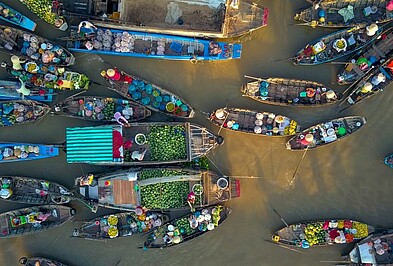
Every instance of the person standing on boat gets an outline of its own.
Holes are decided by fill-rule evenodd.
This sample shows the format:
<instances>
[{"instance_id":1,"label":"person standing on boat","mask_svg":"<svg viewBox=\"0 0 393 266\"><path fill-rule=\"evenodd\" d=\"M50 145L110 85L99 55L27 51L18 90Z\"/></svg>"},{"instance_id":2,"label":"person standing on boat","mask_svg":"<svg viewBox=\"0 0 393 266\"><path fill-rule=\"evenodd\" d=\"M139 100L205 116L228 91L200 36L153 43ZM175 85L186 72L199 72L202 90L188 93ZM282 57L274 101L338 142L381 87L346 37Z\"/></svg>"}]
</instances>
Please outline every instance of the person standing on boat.
<instances>
[{"instance_id":1,"label":"person standing on boat","mask_svg":"<svg viewBox=\"0 0 393 266\"><path fill-rule=\"evenodd\" d=\"M95 33L95 30L98 28L91 23L92 22L86 21L81 21L78 27L78 31L76 32L81 33L81 32L83 33L87 36Z\"/></svg>"}]
</instances>

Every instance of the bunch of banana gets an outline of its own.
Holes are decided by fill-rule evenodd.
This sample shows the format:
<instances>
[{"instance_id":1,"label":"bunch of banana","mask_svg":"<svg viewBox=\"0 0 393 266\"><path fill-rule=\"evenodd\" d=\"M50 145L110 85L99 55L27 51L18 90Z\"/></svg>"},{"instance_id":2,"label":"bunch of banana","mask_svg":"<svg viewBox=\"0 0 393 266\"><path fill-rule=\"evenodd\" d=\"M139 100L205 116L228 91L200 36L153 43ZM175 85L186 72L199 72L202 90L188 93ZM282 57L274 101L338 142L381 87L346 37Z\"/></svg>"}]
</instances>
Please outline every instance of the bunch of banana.
<instances>
[{"instance_id":1,"label":"bunch of banana","mask_svg":"<svg viewBox=\"0 0 393 266\"><path fill-rule=\"evenodd\" d=\"M296 134L297 122L293 120L291 120L290 123L290 125L284 128L284 135L292 135Z\"/></svg>"}]
</instances>

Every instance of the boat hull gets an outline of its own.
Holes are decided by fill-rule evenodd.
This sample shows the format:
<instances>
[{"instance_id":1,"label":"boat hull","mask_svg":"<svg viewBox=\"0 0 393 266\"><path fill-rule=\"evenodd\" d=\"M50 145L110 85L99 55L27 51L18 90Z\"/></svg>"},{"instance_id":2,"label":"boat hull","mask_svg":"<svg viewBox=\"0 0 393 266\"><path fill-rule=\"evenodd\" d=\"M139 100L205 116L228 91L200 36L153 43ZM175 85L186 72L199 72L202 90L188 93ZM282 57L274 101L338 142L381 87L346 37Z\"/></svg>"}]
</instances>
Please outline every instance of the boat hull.
<instances>
[{"instance_id":1,"label":"boat hull","mask_svg":"<svg viewBox=\"0 0 393 266\"><path fill-rule=\"evenodd\" d=\"M53 145L34 144L28 143L0 143L0 148L2 152L2 160L0 160L0 163L15 162L27 161L31 160L44 159L57 156L59 155L59 148ZM25 158L12 156L5 157L4 154L5 149L10 149L15 150L15 147L22 147L20 146L25 146L38 147L38 152L35 151L28 154L28 157Z\"/></svg>"},{"instance_id":2,"label":"boat hull","mask_svg":"<svg viewBox=\"0 0 393 266\"><path fill-rule=\"evenodd\" d=\"M16 90L20 89L20 82L3 80L0 80L0 100L22 100L22 98L21 94L16 91ZM54 92L53 94L53 89L49 89L45 91L40 92L40 91L30 89L30 95L24 96L22 97L25 99L42 102L52 102L53 100Z\"/></svg>"},{"instance_id":3,"label":"boat hull","mask_svg":"<svg viewBox=\"0 0 393 266\"><path fill-rule=\"evenodd\" d=\"M19 260L20 264L28 266L38 266L36 265L44 266L48 265L53 266L66 266L65 264L55 261L54 260L41 257L31 257L29 258L23 257ZM37 264L38 263L40 264Z\"/></svg>"},{"instance_id":4,"label":"boat hull","mask_svg":"<svg viewBox=\"0 0 393 266\"><path fill-rule=\"evenodd\" d=\"M13 100L9 101L5 101L0 103L1 110L0 111L0 116L1 120L0 125L4 127L31 123L35 122L43 118L50 111L50 107L46 104L30 100Z\"/></svg>"},{"instance_id":5,"label":"boat hull","mask_svg":"<svg viewBox=\"0 0 393 266\"><path fill-rule=\"evenodd\" d=\"M14 14L12 15L8 15L8 17L5 17L3 12L1 13L0 18L0 19L23 28L32 31L34 31L36 27L36 23L27 17L23 15L19 12L15 10L7 5L1 2L0 3L1 8L2 6L2 10L7 9Z\"/></svg>"}]
</instances>

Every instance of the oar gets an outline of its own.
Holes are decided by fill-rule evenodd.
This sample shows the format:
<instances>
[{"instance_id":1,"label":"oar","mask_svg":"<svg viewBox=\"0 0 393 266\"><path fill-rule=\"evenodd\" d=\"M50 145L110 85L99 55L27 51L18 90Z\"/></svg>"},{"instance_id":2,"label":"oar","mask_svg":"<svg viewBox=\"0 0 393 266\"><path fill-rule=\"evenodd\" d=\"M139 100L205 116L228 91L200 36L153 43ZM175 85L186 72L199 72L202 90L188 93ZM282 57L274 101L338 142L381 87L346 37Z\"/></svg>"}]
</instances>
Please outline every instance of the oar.
<instances>
[{"instance_id":1,"label":"oar","mask_svg":"<svg viewBox=\"0 0 393 266\"><path fill-rule=\"evenodd\" d=\"M266 242L277 245L278 246L292 251L300 253L304 255L305 255L307 254L301 251L287 246L273 241L265 239Z\"/></svg>"},{"instance_id":2,"label":"oar","mask_svg":"<svg viewBox=\"0 0 393 266\"><path fill-rule=\"evenodd\" d=\"M280 59L276 59L272 61L274 62L287 61L289 61L295 57L292 56L290 57Z\"/></svg>"},{"instance_id":3,"label":"oar","mask_svg":"<svg viewBox=\"0 0 393 266\"><path fill-rule=\"evenodd\" d=\"M229 111L226 115L224 120L220 127L219 131L218 131L217 135L219 135L224 125L224 124L226 121L230 113ZM224 109L225 110L227 108L228 104L229 101L227 99L226 105Z\"/></svg>"},{"instance_id":4,"label":"oar","mask_svg":"<svg viewBox=\"0 0 393 266\"><path fill-rule=\"evenodd\" d=\"M268 82L268 78L261 78L245 75L244 76L244 77L252 79L254 79L260 82L260 81L264 81L275 84L280 84L280 83L269 81ZM266 98L268 98L267 96Z\"/></svg>"},{"instance_id":5,"label":"oar","mask_svg":"<svg viewBox=\"0 0 393 266\"><path fill-rule=\"evenodd\" d=\"M322 263L335 263L346 264L350 264L353 262L347 261L319 261Z\"/></svg>"},{"instance_id":6,"label":"oar","mask_svg":"<svg viewBox=\"0 0 393 266\"><path fill-rule=\"evenodd\" d=\"M349 62L337 61L336 61L332 61L328 63L332 64L336 64L343 65L350 63Z\"/></svg>"},{"instance_id":7,"label":"oar","mask_svg":"<svg viewBox=\"0 0 393 266\"><path fill-rule=\"evenodd\" d=\"M296 177L296 175L305 156L308 150L309 146L308 145L304 152L300 161L293 175L292 179L289 183L289 185L292 185Z\"/></svg>"}]
</instances>

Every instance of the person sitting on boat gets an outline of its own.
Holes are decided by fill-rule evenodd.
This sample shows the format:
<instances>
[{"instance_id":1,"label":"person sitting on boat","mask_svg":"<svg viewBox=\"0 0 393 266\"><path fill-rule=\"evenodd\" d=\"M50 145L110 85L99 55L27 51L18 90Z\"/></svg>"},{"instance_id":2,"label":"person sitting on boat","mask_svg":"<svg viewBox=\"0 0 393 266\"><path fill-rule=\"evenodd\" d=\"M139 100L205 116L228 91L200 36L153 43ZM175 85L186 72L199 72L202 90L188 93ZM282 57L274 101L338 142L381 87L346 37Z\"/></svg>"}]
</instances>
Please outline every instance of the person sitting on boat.
<instances>
[{"instance_id":1,"label":"person sitting on boat","mask_svg":"<svg viewBox=\"0 0 393 266\"><path fill-rule=\"evenodd\" d=\"M222 47L221 49L220 45L216 42L213 41L209 43L209 55L219 55L222 51Z\"/></svg>"},{"instance_id":2,"label":"person sitting on boat","mask_svg":"<svg viewBox=\"0 0 393 266\"><path fill-rule=\"evenodd\" d=\"M86 21L81 21L78 27L78 31L76 32L81 33L81 32L83 33L87 36L88 36L95 33L95 30L98 28L91 23L92 22Z\"/></svg>"},{"instance_id":3,"label":"person sitting on boat","mask_svg":"<svg viewBox=\"0 0 393 266\"><path fill-rule=\"evenodd\" d=\"M114 117L119 124L126 127L130 127L130 125L127 119L123 116L122 115L120 112L116 112L114 115Z\"/></svg>"}]
</instances>

